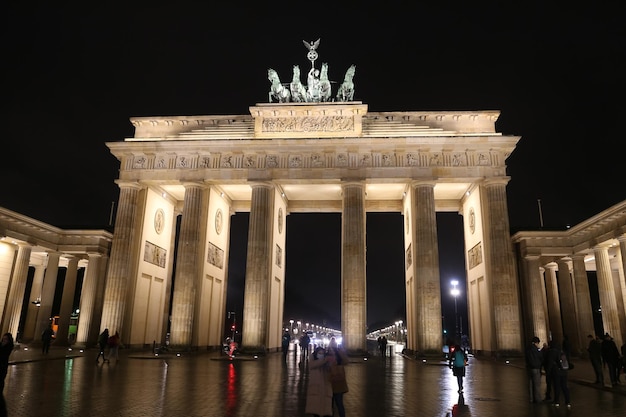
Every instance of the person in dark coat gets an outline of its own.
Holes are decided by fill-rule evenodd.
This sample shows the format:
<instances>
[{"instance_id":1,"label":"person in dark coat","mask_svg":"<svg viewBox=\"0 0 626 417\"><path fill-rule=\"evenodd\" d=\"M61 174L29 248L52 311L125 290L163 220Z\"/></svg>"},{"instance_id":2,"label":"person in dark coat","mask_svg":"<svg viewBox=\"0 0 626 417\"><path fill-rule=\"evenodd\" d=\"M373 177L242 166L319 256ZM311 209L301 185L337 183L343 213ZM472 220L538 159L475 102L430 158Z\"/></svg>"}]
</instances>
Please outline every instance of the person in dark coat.
<instances>
[{"instance_id":1,"label":"person in dark coat","mask_svg":"<svg viewBox=\"0 0 626 417\"><path fill-rule=\"evenodd\" d=\"M544 402L552 402L552 375L550 371L552 367L548 360L548 354L551 348L544 342L541 351L543 359L542 366L544 371L546 380L546 388L545 393Z\"/></svg>"},{"instance_id":2,"label":"person in dark coat","mask_svg":"<svg viewBox=\"0 0 626 417\"><path fill-rule=\"evenodd\" d=\"M543 355L540 346L540 339L535 336L527 347L525 352L526 368L528 373L530 386L529 385L530 393L530 402L539 403L541 400L541 369L543 362Z\"/></svg>"},{"instance_id":3,"label":"person in dark coat","mask_svg":"<svg viewBox=\"0 0 626 417\"><path fill-rule=\"evenodd\" d=\"M42 353L44 354L48 354L50 346L54 333L53 329L51 324L49 324L47 328L43 330L41 338L42 338Z\"/></svg>"},{"instance_id":4,"label":"person in dark coat","mask_svg":"<svg viewBox=\"0 0 626 417\"><path fill-rule=\"evenodd\" d=\"M590 361L594 370L595 376L595 381L594 383L603 385L604 383L603 367L602 362L602 340L597 336L587 335L589 342L587 350L589 354Z\"/></svg>"},{"instance_id":5,"label":"person in dark coat","mask_svg":"<svg viewBox=\"0 0 626 417\"><path fill-rule=\"evenodd\" d=\"M561 354L565 355L561 348L561 345L555 341L550 341L550 348L547 354L547 361L552 379L554 398L552 405L558 407L560 406L560 393L563 392L565 399L566 407L571 408L571 402L570 393L568 385L568 369L563 369L561 365Z\"/></svg>"},{"instance_id":6,"label":"person in dark coat","mask_svg":"<svg viewBox=\"0 0 626 417\"><path fill-rule=\"evenodd\" d=\"M9 358L14 348L14 341L13 337L11 333L5 333L2 337L0 344L0 394L4 391L5 379L8 372L8 366Z\"/></svg>"},{"instance_id":7,"label":"person in dark coat","mask_svg":"<svg viewBox=\"0 0 626 417\"><path fill-rule=\"evenodd\" d=\"M615 386L619 384L619 369L620 355L617 346L614 341L612 337L607 333L605 333L601 348L602 353L602 357L608 369L609 374L612 386Z\"/></svg>"},{"instance_id":8,"label":"person in dark coat","mask_svg":"<svg viewBox=\"0 0 626 417\"><path fill-rule=\"evenodd\" d=\"M282 337L282 341L281 345L282 349L283 357L285 360L288 354L291 337L290 333L287 331L285 331Z\"/></svg>"},{"instance_id":9,"label":"person in dark coat","mask_svg":"<svg viewBox=\"0 0 626 417\"><path fill-rule=\"evenodd\" d=\"M105 328L103 332L100 335L98 341L99 347L99 351L98 355L96 359L96 363L99 363L99 358L102 357L103 359L103 363L109 362L107 358L106 360L105 354L105 350L108 343L109 335L109 329Z\"/></svg>"}]
</instances>

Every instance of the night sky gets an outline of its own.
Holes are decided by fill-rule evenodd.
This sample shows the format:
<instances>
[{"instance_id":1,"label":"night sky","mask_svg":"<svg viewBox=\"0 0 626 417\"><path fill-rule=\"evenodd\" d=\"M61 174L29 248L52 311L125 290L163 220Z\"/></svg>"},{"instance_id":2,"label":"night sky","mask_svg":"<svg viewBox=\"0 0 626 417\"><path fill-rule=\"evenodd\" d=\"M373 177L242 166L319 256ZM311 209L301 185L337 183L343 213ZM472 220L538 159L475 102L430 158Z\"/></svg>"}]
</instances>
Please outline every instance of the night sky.
<instances>
[{"instance_id":1,"label":"night sky","mask_svg":"<svg viewBox=\"0 0 626 417\"><path fill-rule=\"evenodd\" d=\"M5 5L3 27L4 111L0 206L60 227L102 228L108 226L112 202L117 201L118 162L104 144L133 136L130 116L248 114L250 105L267 102L267 68L275 68L283 80L290 80L292 65L308 66L303 40L321 39L318 62L328 62L330 79L340 81L349 65L356 64L355 99L368 105L370 111L501 110L497 131L522 138L507 162L510 181L507 189L511 231L541 228L538 199L541 203L544 229L560 229L576 224L626 198L623 174L626 48L622 6L615 2L553 10L547 6L488 8L473 5L437 7L394 1L370 8L359 2L359 8L301 3L310 9L266 3L263 8L221 7L176 2L176 6L71 8L63 6ZM287 217L286 314L296 319L339 324L340 220L339 214L292 214ZM404 319L402 216L398 213L372 213L367 216L368 325L375 326ZM464 311L464 265L460 215L441 212L438 216L442 289L447 324L454 310L449 283L454 277L462 281L459 311ZM229 310L240 311L248 213L233 215Z\"/></svg>"}]
</instances>

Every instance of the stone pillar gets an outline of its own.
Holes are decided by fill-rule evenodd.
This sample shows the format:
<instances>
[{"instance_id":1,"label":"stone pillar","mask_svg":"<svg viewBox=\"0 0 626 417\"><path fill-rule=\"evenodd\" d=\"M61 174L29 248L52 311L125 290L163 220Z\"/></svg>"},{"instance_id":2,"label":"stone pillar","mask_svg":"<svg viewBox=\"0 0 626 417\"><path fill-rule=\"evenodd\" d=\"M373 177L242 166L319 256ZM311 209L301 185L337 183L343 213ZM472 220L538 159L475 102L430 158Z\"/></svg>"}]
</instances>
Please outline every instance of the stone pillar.
<instances>
[{"instance_id":1,"label":"stone pillar","mask_svg":"<svg viewBox=\"0 0 626 417\"><path fill-rule=\"evenodd\" d=\"M612 336L617 346L619 346L623 343L621 334L614 286L609 256L608 252L609 246L605 244L601 244L594 247L598 284L598 289L602 312L602 318L604 331Z\"/></svg>"},{"instance_id":2,"label":"stone pillar","mask_svg":"<svg viewBox=\"0 0 626 417\"><path fill-rule=\"evenodd\" d=\"M342 302L341 307L343 344L348 353L355 355L367 353L366 336L367 325L366 316L366 223L365 200L365 186L362 182L348 183L342 183L342 280L341 284L342 292Z\"/></svg>"},{"instance_id":3,"label":"stone pillar","mask_svg":"<svg viewBox=\"0 0 626 417\"><path fill-rule=\"evenodd\" d=\"M171 345L181 347L188 347L192 346L193 330L197 285L203 259L202 252L204 236L201 231L205 229L202 224L203 214L203 197L205 186L197 183L186 183L183 211L178 246L172 305L172 314L170 336Z\"/></svg>"},{"instance_id":4,"label":"stone pillar","mask_svg":"<svg viewBox=\"0 0 626 417\"><path fill-rule=\"evenodd\" d=\"M528 272L528 285L526 286L529 295L528 300L529 315L532 323L532 333L529 337L537 336L543 343L548 341L547 319L545 314L546 308L544 302L545 298L544 294L545 288L541 271L539 256L525 256L526 268Z\"/></svg>"},{"instance_id":5,"label":"stone pillar","mask_svg":"<svg viewBox=\"0 0 626 417\"><path fill-rule=\"evenodd\" d=\"M242 350L249 352L265 352L267 348L268 322L269 306L268 306L270 282L270 266L272 258L272 245L274 194L274 188L272 184L258 183L252 185L252 193L249 223L248 242L243 313L242 344Z\"/></svg>"},{"instance_id":6,"label":"stone pillar","mask_svg":"<svg viewBox=\"0 0 626 417\"><path fill-rule=\"evenodd\" d=\"M10 332L16 341L20 341L21 336L19 327L24 297L28 275L30 257L32 248L27 244L18 244L17 257L15 262L15 266L10 283L9 292L7 299L7 305L5 310L2 333Z\"/></svg>"},{"instance_id":7,"label":"stone pillar","mask_svg":"<svg viewBox=\"0 0 626 417\"><path fill-rule=\"evenodd\" d=\"M97 346L97 342L100 331L100 324L102 319L102 315L104 302L104 296L105 290L109 256L102 256L98 269L98 274L96 294L93 309L93 313L90 326L89 327L89 333L86 340L87 346ZM169 315L164 314L164 319L169 321ZM124 341L125 333L120 333L123 342Z\"/></svg>"},{"instance_id":8,"label":"stone pillar","mask_svg":"<svg viewBox=\"0 0 626 417\"><path fill-rule=\"evenodd\" d=\"M548 312L550 330L550 339L562 344L563 334L561 316L561 309L556 274L556 263L550 263L545 266L545 276Z\"/></svg>"},{"instance_id":9,"label":"stone pillar","mask_svg":"<svg viewBox=\"0 0 626 417\"><path fill-rule=\"evenodd\" d=\"M88 347L89 335L95 332L89 332L94 324L92 319L94 315L94 308L97 290L99 275L99 267L102 256L97 253L88 253L89 261L85 272L80 299L79 318L76 339L76 346Z\"/></svg>"},{"instance_id":10,"label":"stone pillar","mask_svg":"<svg viewBox=\"0 0 626 417\"><path fill-rule=\"evenodd\" d=\"M560 342L562 343L566 336L569 341L571 350L569 351L574 355L579 355L581 351L582 347L580 343L580 336L578 326L578 319L576 301L574 294L574 286L569 264L570 259L566 258L557 260L558 271L557 278L558 283L564 333L564 338Z\"/></svg>"},{"instance_id":11,"label":"stone pillar","mask_svg":"<svg viewBox=\"0 0 626 417\"><path fill-rule=\"evenodd\" d=\"M30 295L28 299L28 309L24 331L23 340L28 341L35 341L39 339L41 335L36 335L35 332L40 305L32 302L41 301L42 289L43 281L45 270L43 263L34 266L35 270L32 283Z\"/></svg>"},{"instance_id":12,"label":"stone pillar","mask_svg":"<svg viewBox=\"0 0 626 417\"><path fill-rule=\"evenodd\" d=\"M523 348L521 337L521 327L519 285L516 274L515 259L511 239L507 204L506 189L508 178L494 178L486 180L481 188L481 199L485 244L485 256L486 268L490 285L495 328L496 348L499 353L521 353Z\"/></svg>"},{"instance_id":13,"label":"stone pillar","mask_svg":"<svg viewBox=\"0 0 626 417\"><path fill-rule=\"evenodd\" d=\"M51 323L52 306L54 299L58 274L58 269L60 254L56 252L49 252L48 254L45 274L41 294L41 302L37 318L37 325L35 331L35 341L41 343L40 335Z\"/></svg>"},{"instance_id":14,"label":"stone pillar","mask_svg":"<svg viewBox=\"0 0 626 417\"><path fill-rule=\"evenodd\" d=\"M588 279L584 258L584 254L575 254L572 259L576 301L579 336L579 343L582 349L583 356L587 356L586 347L588 344L587 334L595 335L593 316Z\"/></svg>"},{"instance_id":15,"label":"stone pillar","mask_svg":"<svg viewBox=\"0 0 626 417\"><path fill-rule=\"evenodd\" d=\"M64 282L59 317L58 328L55 341L55 345L66 346L70 344L68 339L70 319L72 313L74 296L76 289L78 262L80 258L68 255L64 255L64 257L68 258L68 264Z\"/></svg>"},{"instance_id":16,"label":"stone pillar","mask_svg":"<svg viewBox=\"0 0 626 417\"><path fill-rule=\"evenodd\" d=\"M441 299L439 261L434 190L435 183L429 182L416 182L412 184L413 201L415 205L415 223L413 241L415 245L415 258L414 262L415 284L416 331L418 340L418 352L429 355L441 353L442 341Z\"/></svg>"},{"instance_id":17,"label":"stone pillar","mask_svg":"<svg viewBox=\"0 0 626 417\"><path fill-rule=\"evenodd\" d=\"M622 269L622 259L620 250L616 247L615 252L615 261L614 265L617 267L617 271L611 275L613 275L615 294L618 316L622 338L623 341L626 336L626 313L624 299L626 289L624 286L624 273Z\"/></svg>"},{"instance_id":18,"label":"stone pillar","mask_svg":"<svg viewBox=\"0 0 626 417\"><path fill-rule=\"evenodd\" d=\"M619 243L619 250L621 262L620 268L621 266L622 277L626 280L626 233L617 238ZM625 287L623 291L624 301L626 305L626 282L622 281L622 283Z\"/></svg>"},{"instance_id":19,"label":"stone pillar","mask_svg":"<svg viewBox=\"0 0 626 417\"><path fill-rule=\"evenodd\" d=\"M134 242L138 233L136 222L136 215L139 193L141 186L135 183L118 182L120 193L115 223L115 230L111 246L110 265L107 276L103 304L100 331L108 328L111 335L123 328L129 283L132 279L133 269Z\"/></svg>"}]
</instances>

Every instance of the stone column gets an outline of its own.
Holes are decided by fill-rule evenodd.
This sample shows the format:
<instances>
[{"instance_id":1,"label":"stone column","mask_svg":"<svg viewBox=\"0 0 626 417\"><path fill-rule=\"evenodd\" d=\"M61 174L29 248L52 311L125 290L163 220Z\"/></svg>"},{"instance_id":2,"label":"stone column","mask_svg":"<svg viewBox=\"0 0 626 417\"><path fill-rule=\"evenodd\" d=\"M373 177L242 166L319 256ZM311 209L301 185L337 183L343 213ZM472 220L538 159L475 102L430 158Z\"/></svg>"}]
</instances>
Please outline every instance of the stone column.
<instances>
[{"instance_id":1,"label":"stone column","mask_svg":"<svg viewBox=\"0 0 626 417\"><path fill-rule=\"evenodd\" d=\"M556 274L556 263L550 263L545 266L545 276L548 311L550 330L550 340L553 340L559 343L562 343L563 335L560 302Z\"/></svg>"},{"instance_id":2,"label":"stone column","mask_svg":"<svg viewBox=\"0 0 626 417\"><path fill-rule=\"evenodd\" d=\"M607 244L601 244L594 247L598 284L598 289L602 312L602 319L605 332L610 334L614 339L615 343L619 346L623 343L620 328L615 292L608 251L609 247Z\"/></svg>"},{"instance_id":3,"label":"stone column","mask_svg":"<svg viewBox=\"0 0 626 417\"><path fill-rule=\"evenodd\" d=\"M619 243L619 251L621 262L620 267L621 271L621 275L624 279L622 280L623 290L624 303L626 304L626 234L622 234L617 239Z\"/></svg>"},{"instance_id":4,"label":"stone column","mask_svg":"<svg viewBox=\"0 0 626 417\"><path fill-rule=\"evenodd\" d=\"M129 282L132 278L134 255L133 244L138 233L136 222L136 215L139 193L141 186L135 183L118 182L120 193L115 223L115 230L111 246L110 264L106 281L100 328L100 332L108 327L111 335L123 328Z\"/></svg>"},{"instance_id":5,"label":"stone column","mask_svg":"<svg viewBox=\"0 0 626 417\"><path fill-rule=\"evenodd\" d=\"M576 301L578 326L579 332L579 343L582 349L583 356L587 356L586 347L588 344L587 334L595 335L593 315L588 280L584 258L584 254L575 254L572 259Z\"/></svg>"},{"instance_id":6,"label":"stone column","mask_svg":"<svg viewBox=\"0 0 626 417\"><path fill-rule=\"evenodd\" d=\"M562 315L562 319L564 331L564 339L559 342L563 343L566 335L570 343L571 351L572 355L579 355L581 351L582 347L580 343L580 336L578 326L578 319L576 301L574 294L574 289L573 278L570 272L569 258L562 258L557 261L558 270L557 277Z\"/></svg>"},{"instance_id":7,"label":"stone column","mask_svg":"<svg viewBox=\"0 0 626 417\"><path fill-rule=\"evenodd\" d=\"M415 246L414 255L415 287L416 329L419 353L432 355L441 352L442 340L441 299L439 261L435 205L434 194L435 182L416 182L412 184L413 201L415 205L415 226L413 240Z\"/></svg>"},{"instance_id":8,"label":"stone column","mask_svg":"<svg viewBox=\"0 0 626 417\"><path fill-rule=\"evenodd\" d=\"M543 342L548 341L547 319L545 314L546 308L544 304L545 296L544 297L545 287L541 273L540 260L540 256L525 256L526 268L528 272L528 283L527 288L529 296L528 299L529 314L532 322L532 333L529 337L537 336Z\"/></svg>"},{"instance_id":9,"label":"stone column","mask_svg":"<svg viewBox=\"0 0 626 417\"><path fill-rule=\"evenodd\" d=\"M342 184L342 280L341 284L342 292L342 303L341 307L343 344L348 353L355 355L367 353L366 336L367 325L366 316L366 223L365 200L365 185L360 182L351 183L347 182Z\"/></svg>"},{"instance_id":10,"label":"stone column","mask_svg":"<svg viewBox=\"0 0 626 417\"><path fill-rule=\"evenodd\" d=\"M41 340L39 336L42 334L43 330L47 328L51 323L52 306L54 299L58 274L58 269L60 254L56 252L49 252L48 254L45 274L41 294L41 302L37 318L37 325L35 331L35 342L41 344Z\"/></svg>"},{"instance_id":11,"label":"stone column","mask_svg":"<svg viewBox=\"0 0 626 417\"><path fill-rule=\"evenodd\" d=\"M30 257L32 248L29 244L18 244L17 257L15 261L15 267L11 279L3 323L4 323L3 334L9 331L13 336L16 341L21 341L21 336L19 327L28 274Z\"/></svg>"},{"instance_id":12,"label":"stone column","mask_svg":"<svg viewBox=\"0 0 626 417\"><path fill-rule=\"evenodd\" d=\"M178 245L172 304L172 312L170 338L170 342L173 346L188 347L192 345L194 318L198 278L203 260L201 253L204 237L201 231L205 229L202 224L203 214L203 194L206 186L196 183L186 183L184 202Z\"/></svg>"},{"instance_id":13,"label":"stone column","mask_svg":"<svg viewBox=\"0 0 626 417\"><path fill-rule=\"evenodd\" d=\"M79 318L76 339L76 345L79 346L87 347L91 328L95 324L92 320L94 313L94 308L97 289L99 267L102 256L97 253L88 253L89 261L85 272L80 299Z\"/></svg>"},{"instance_id":14,"label":"stone column","mask_svg":"<svg viewBox=\"0 0 626 417\"><path fill-rule=\"evenodd\" d=\"M24 331L23 340L28 341L33 341L40 338L41 335L36 335L35 332L40 305L32 302L41 301L42 289L43 281L45 270L43 263L41 264L35 265L35 269L30 295L27 302L28 304L28 309Z\"/></svg>"},{"instance_id":15,"label":"stone column","mask_svg":"<svg viewBox=\"0 0 626 417\"><path fill-rule=\"evenodd\" d=\"M96 346L99 334L100 334L100 324L102 320L102 316L104 301L104 295L105 291L109 256L102 256L101 260L100 260L97 274L98 274L96 294L93 309L93 313L90 326L89 324L89 333L86 340L87 346L91 345ZM125 333L120 333L123 343L129 343L123 339L127 336ZM164 314L164 320L169 321L169 315Z\"/></svg>"},{"instance_id":16,"label":"stone column","mask_svg":"<svg viewBox=\"0 0 626 417\"><path fill-rule=\"evenodd\" d=\"M64 255L68 260L67 272L66 273L63 288L59 318L58 328L55 341L55 345L66 346L70 344L68 339L70 319L72 313L74 296L76 289L78 262L80 258L70 255Z\"/></svg>"},{"instance_id":17,"label":"stone column","mask_svg":"<svg viewBox=\"0 0 626 417\"><path fill-rule=\"evenodd\" d=\"M496 348L498 352L505 353L515 352L521 353L523 345L521 338L522 324L521 326L519 285L516 273L515 260L511 239L507 204L506 189L508 178L493 178L485 181L481 189L481 203L483 214L483 223L485 243L485 256L486 268L490 285L495 328Z\"/></svg>"},{"instance_id":18,"label":"stone column","mask_svg":"<svg viewBox=\"0 0 626 417\"><path fill-rule=\"evenodd\" d=\"M617 267L617 271L613 275L616 302L622 338L623 341L626 336L626 311L624 301L624 297L626 294L626 289L624 286L624 273L622 269L622 257L619 248L615 248L615 261L614 265Z\"/></svg>"},{"instance_id":19,"label":"stone column","mask_svg":"<svg viewBox=\"0 0 626 417\"><path fill-rule=\"evenodd\" d=\"M268 306L270 282L270 267L272 256L273 211L274 203L274 186L266 183L252 184L251 210L250 211L245 283L242 336L242 350L249 352L265 352L267 348L268 322L269 306Z\"/></svg>"}]
</instances>

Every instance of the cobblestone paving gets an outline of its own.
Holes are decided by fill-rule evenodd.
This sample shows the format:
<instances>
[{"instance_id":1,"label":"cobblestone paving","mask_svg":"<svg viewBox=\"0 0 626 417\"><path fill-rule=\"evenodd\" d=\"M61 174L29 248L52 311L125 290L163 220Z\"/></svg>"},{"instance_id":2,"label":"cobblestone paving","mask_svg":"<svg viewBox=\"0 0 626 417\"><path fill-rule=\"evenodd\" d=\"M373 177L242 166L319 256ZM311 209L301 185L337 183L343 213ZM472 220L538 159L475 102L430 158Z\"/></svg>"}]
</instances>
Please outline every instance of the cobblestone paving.
<instances>
[{"instance_id":1,"label":"cobblestone paving","mask_svg":"<svg viewBox=\"0 0 626 417\"><path fill-rule=\"evenodd\" d=\"M4 392L4 409L7 416L125 416L129 417L146 416L287 417L304 416L304 404L308 372L298 356L291 352L285 364L281 354L269 354L257 359L242 357L231 360L213 353L154 356L148 353L121 352L119 363L95 364L96 351L78 352L66 359L67 352L58 349L43 360L39 352L17 352L13 354ZM418 361L397 354L385 360L374 356L367 360L352 358L346 370L350 391L344 396L348 417L461 416L486 417L551 416L622 417L626 415L626 384L615 388L601 387L591 384L590 366L583 362L578 363L570 378L572 408L529 403L527 378L522 363L471 358L465 383L465 394L461 397L457 392L456 379L441 361Z\"/></svg>"}]
</instances>

